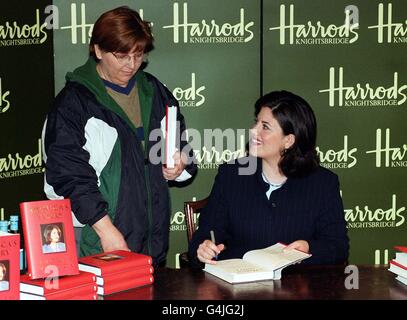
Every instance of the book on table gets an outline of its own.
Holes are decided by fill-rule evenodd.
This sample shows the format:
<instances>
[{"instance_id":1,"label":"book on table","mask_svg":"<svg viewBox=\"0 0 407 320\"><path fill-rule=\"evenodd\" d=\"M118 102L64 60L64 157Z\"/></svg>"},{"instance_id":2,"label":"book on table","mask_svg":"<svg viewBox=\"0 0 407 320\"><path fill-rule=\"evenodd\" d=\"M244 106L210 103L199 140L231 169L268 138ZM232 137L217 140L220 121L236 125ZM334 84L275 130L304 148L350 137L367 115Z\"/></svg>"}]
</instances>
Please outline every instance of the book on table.
<instances>
[{"instance_id":1,"label":"book on table","mask_svg":"<svg viewBox=\"0 0 407 320\"><path fill-rule=\"evenodd\" d=\"M397 250L395 258L390 261L389 266L389 271L394 273L397 275L396 279L404 284L407 284L407 247L403 246L395 246L394 248Z\"/></svg>"},{"instance_id":2,"label":"book on table","mask_svg":"<svg viewBox=\"0 0 407 320\"><path fill-rule=\"evenodd\" d=\"M0 231L0 300L18 300L19 298L20 267L20 261L19 257L20 247L20 235Z\"/></svg>"},{"instance_id":3,"label":"book on table","mask_svg":"<svg viewBox=\"0 0 407 320\"><path fill-rule=\"evenodd\" d=\"M38 295L31 293L24 292L20 291L20 299L23 300L94 300L97 295L98 286L94 283L90 283L67 289L45 294L43 295Z\"/></svg>"},{"instance_id":4,"label":"book on table","mask_svg":"<svg viewBox=\"0 0 407 320\"><path fill-rule=\"evenodd\" d=\"M30 278L35 279L79 274L78 261L73 225L70 201L68 198L61 200L51 200L24 202L20 203L20 210L22 218L22 222L25 246L27 256L28 272Z\"/></svg>"},{"instance_id":5,"label":"book on table","mask_svg":"<svg viewBox=\"0 0 407 320\"><path fill-rule=\"evenodd\" d=\"M312 255L295 249L287 248L287 246L281 243L277 243L267 248L252 250L245 253L242 259L230 259L217 261L215 265L209 264L205 264L204 271L230 283L237 283L268 280L276 280L281 279L281 274L283 269L288 266L299 262L310 257Z\"/></svg>"},{"instance_id":6,"label":"book on table","mask_svg":"<svg viewBox=\"0 0 407 320\"><path fill-rule=\"evenodd\" d=\"M407 285L407 277L404 277L399 275L396 277L396 281L397 280L405 285Z\"/></svg>"},{"instance_id":7,"label":"book on table","mask_svg":"<svg viewBox=\"0 0 407 320\"><path fill-rule=\"evenodd\" d=\"M93 273L98 276L104 276L108 274L111 274L134 268L152 265L152 258L146 255L122 250L115 250L117 251L106 252L79 258L79 270Z\"/></svg>"},{"instance_id":8,"label":"book on table","mask_svg":"<svg viewBox=\"0 0 407 320\"><path fill-rule=\"evenodd\" d=\"M153 275L154 269L152 265L152 258L146 255L122 250L117 250L109 252L83 257L79 259L79 269L85 271L92 272L97 276L98 292L99 295L106 295L134 288L151 284L155 281Z\"/></svg>"},{"instance_id":9,"label":"book on table","mask_svg":"<svg viewBox=\"0 0 407 320\"><path fill-rule=\"evenodd\" d=\"M20 291L26 293L44 296L47 295L78 287L85 285L96 285L96 276L92 273L81 271L78 275L66 276L53 278L37 279L31 279L27 274L21 275L20 280Z\"/></svg>"},{"instance_id":10,"label":"book on table","mask_svg":"<svg viewBox=\"0 0 407 320\"><path fill-rule=\"evenodd\" d=\"M402 265L407 267L407 247L401 246L395 246L395 249L399 251L400 252L396 252L396 256L393 260Z\"/></svg>"},{"instance_id":11,"label":"book on table","mask_svg":"<svg viewBox=\"0 0 407 320\"><path fill-rule=\"evenodd\" d=\"M102 277L103 276L97 276L96 279L98 286L110 286L118 282L126 282L126 280L141 277L152 275L153 275L154 271L154 270L153 266L148 265L148 266L137 267L135 268L125 269L119 272L108 274Z\"/></svg>"},{"instance_id":12,"label":"book on table","mask_svg":"<svg viewBox=\"0 0 407 320\"><path fill-rule=\"evenodd\" d=\"M139 276L131 278L123 278L114 282L106 283L102 286L98 286L98 292L97 290L98 295L107 295L123 291L140 287L153 284L154 280L154 276L151 274L147 274L143 276Z\"/></svg>"}]
</instances>

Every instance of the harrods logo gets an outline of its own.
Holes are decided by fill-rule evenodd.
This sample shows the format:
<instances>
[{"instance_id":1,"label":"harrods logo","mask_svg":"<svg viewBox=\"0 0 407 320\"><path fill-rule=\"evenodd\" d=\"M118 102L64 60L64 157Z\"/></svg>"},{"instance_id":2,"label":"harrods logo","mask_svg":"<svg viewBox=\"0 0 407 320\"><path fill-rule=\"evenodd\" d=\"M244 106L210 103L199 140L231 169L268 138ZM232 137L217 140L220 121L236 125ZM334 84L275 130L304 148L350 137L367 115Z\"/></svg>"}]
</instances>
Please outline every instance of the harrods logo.
<instances>
[{"instance_id":1,"label":"harrods logo","mask_svg":"<svg viewBox=\"0 0 407 320\"><path fill-rule=\"evenodd\" d=\"M71 20L70 25L62 26L59 28L62 30L70 30L71 36L71 44L78 44L78 40L82 44L89 44L92 33L94 23L88 23L86 15L86 4L81 2L80 7L80 12L77 8L77 4L72 2L70 7L71 15L70 13ZM143 9L140 9L138 12L143 20Z\"/></svg>"},{"instance_id":2,"label":"harrods logo","mask_svg":"<svg viewBox=\"0 0 407 320\"><path fill-rule=\"evenodd\" d=\"M87 44L89 43L93 28L93 24L86 22L86 7L85 3L81 3L79 17L78 21L77 8L77 4L72 2L71 7L71 25L65 26L60 27L61 30L71 30L71 44L78 44L78 34L82 44Z\"/></svg>"},{"instance_id":3,"label":"harrods logo","mask_svg":"<svg viewBox=\"0 0 407 320\"><path fill-rule=\"evenodd\" d=\"M245 129L237 129L236 131L230 128L223 131L220 129L204 129L203 144L201 135L199 131L192 128L188 129L189 143L193 149L194 155L199 169L213 170L218 168L220 164L234 160L241 157L244 157L246 153L245 150ZM223 144L226 140L226 146Z\"/></svg>"},{"instance_id":4,"label":"harrods logo","mask_svg":"<svg viewBox=\"0 0 407 320\"><path fill-rule=\"evenodd\" d=\"M377 107L400 106L406 101L407 97L406 93L404 92L407 88L407 84L399 85L399 76L397 72L394 72L393 77L393 84L387 87L383 86L374 87L369 83L358 83L352 86L344 86L344 67L339 67L338 73L334 66L329 69L329 89L323 89L318 91L321 93L328 93L329 97L329 106L332 107L336 106L343 107Z\"/></svg>"},{"instance_id":5,"label":"harrods logo","mask_svg":"<svg viewBox=\"0 0 407 320\"><path fill-rule=\"evenodd\" d=\"M246 22L245 9L241 7L239 21L230 22L220 23L212 19L208 22L204 19L198 22L190 22L188 16L188 4L183 2L183 17L180 11L178 2L173 3L173 24L164 26L163 29L173 29L173 42L175 43L184 42L182 43L202 44L217 43L215 44L226 43L246 43L252 40L255 34L250 30L254 25L253 21ZM232 11L229 16L233 16Z\"/></svg>"},{"instance_id":6,"label":"harrods logo","mask_svg":"<svg viewBox=\"0 0 407 320\"><path fill-rule=\"evenodd\" d=\"M29 154L23 156L18 153L16 153L13 155L9 153L6 157L0 157L0 179L12 178L22 176L36 174L45 172L43 167L42 169L42 148L41 139L38 139L38 152L33 155Z\"/></svg>"},{"instance_id":7,"label":"harrods logo","mask_svg":"<svg viewBox=\"0 0 407 320\"><path fill-rule=\"evenodd\" d=\"M10 103L9 98L6 98L10 95L10 91L5 91L3 88L2 78L0 76L0 114L4 113L9 110L10 106Z\"/></svg>"},{"instance_id":8,"label":"harrods logo","mask_svg":"<svg viewBox=\"0 0 407 320\"><path fill-rule=\"evenodd\" d=\"M289 11L288 24L286 17L286 5L283 3L280 7L280 25L275 27L270 27L269 31L279 31L280 37L280 44L283 45L287 44L294 45L346 45L354 43L358 40L359 36L357 29L359 28L358 17L358 13L355 8L345 8L344 12L345 16L344 23L337 25L334 24L324 25L320 21L314 22L310 20L303 23L296 23L295 16L295 8L292 3L289 7Z\"/></svg>"},{"instance_id":9,"label":"harrods logo","mask_svg":"<svg viewBox=\"0 0 407 320\"><path fill-rule=\"evenodd\" d=\"M376 148L372 150L366 151L367 154L374 154L376 158L375 166L380 168L383 164L385 168L386 167L390 167L394 168L399 167L407 167L407 144L403 144L402 146L398 147L392 147L390 142L391 132L388 127L385 132L385 136L383 140L382 133L382 129L376 129Z\"/></svg>"},{"instance_id":10,"label":"harrods logo","mask_svg":"<svg viewBox=\"0 0 407 320\"><path fill-rule=\"evenodd\" d=\"M47 23L45 22L42 23L40 19L40 9L36 9L35 14L35 23L23 23L15 21L7 21L3 24L0 24L0 47L10 46L31 45L38 45L44 43L47 39L48 35L45 29L47 28Z\"/></svg>"},{"instance_id":11,"label":"harrods logo","mask_svg":"<svg viewBox=\"0 0 407 320\"><path fill-rule=\"evenodd\" d=\"M176 211L178 212L175 212L170 222L170 230L171 232L176 231L181 231L185 232L186 230L185 218L185 214L181 211Z\"/></svg>"},{"instance_id":12,"label":"harrods logo","mask_svg":"<svg viewBox=\"0 0 407 320\"><path fill-rule=\"evenodd\" d=\"M202 92L207 88L205 86L201 86L197 87L196 80L196 74L192 72L191 77L190 87L183 89L181 87L177 87L173 90L173 94L179 102L180 107L199 107L203 105L205 101L205 97Z\"/></svg>"},{"instance_id":13,"label":"harrods logo","mask_svg":"<svg viewBox=\"0 0 407 320\"><path fill-rule=\"evenodd\" d=\"M356 148L349 148L348 135L344 135L343 144L338 150L334 149L330 149L322 151L319 146L316 148L318 155L320 159L321 165L322 166L329 169L346 169L354 167L357 163L356 153L358 149Z\"/></svg>"},{"instance_id":14,"label":"harrods logo","mask_svg":"<svg viewBox=\"0 0 407 320\"><path fill-rule=\"evenodd\" d=\"M348 228L396 228L401 227L405 222L405 206L398 207L397 202L397 195L392 193L391 200L391 204L390 208L372 208L367 205L361 206L358 205L353 208L348 209L344 209L346 223Z\"/></svg>"},{"instance_id":15,"label":"harrods logo","mask_svg":"<svg viewBox=\"0 0 407 320\"><path fill-rule=\"evenodd\" d=\"M392 3L387 3L387 22L386 20L384 3L380 3L378 6L378 25L368 26L368 29L377 29L377 40L379 44L384 42L391 43L407 43L407 20L400 22L393 22L393 8Z\"/></svg>"}]
</instances>

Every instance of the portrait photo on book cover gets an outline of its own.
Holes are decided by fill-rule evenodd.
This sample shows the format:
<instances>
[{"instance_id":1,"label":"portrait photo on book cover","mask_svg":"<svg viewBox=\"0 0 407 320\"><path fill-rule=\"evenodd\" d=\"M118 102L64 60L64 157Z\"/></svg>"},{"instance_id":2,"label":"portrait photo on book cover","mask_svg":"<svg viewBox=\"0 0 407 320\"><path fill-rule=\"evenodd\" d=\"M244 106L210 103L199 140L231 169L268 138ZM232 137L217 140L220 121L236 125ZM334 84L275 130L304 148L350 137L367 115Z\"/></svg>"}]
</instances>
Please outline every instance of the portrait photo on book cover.
<instances>
[{"instance_id":1,"label":"portrait photo on book cover","mask_svg":"<svg viewBox=\"0 0 407 320\"><path fill-rule=\"evenodd\" d=\"M108 262L118 260L123 258L123 257L118 255L112 254L105 254L105 255L94 257L96 259L102 260Z\"/></svg>"},{"instance_id":2,"label":"portrait photo on book cover","mask_svg":"<svg viewBox=\"0 0 407 320\"><path fill-rule=\"evenodd\" d=\"M53 223L51 224L44 224L40 225L41 230L42 246L42 252L45 254L53 253L66 252L66 247L64 239L64 230L63 223Z\"/></svg>"},{"instance_id":3,"label":"portrait photo on book cover","mask_svg":"<svg viewBox=\"0 0 407 320\"><path fill-rule=\"evenodd\" d=\"M7 260L0 260L0 292L3 291L8 291L9 289L9 272L10 270L9 265L9 261Z\"/></svg>"}]
</instances>

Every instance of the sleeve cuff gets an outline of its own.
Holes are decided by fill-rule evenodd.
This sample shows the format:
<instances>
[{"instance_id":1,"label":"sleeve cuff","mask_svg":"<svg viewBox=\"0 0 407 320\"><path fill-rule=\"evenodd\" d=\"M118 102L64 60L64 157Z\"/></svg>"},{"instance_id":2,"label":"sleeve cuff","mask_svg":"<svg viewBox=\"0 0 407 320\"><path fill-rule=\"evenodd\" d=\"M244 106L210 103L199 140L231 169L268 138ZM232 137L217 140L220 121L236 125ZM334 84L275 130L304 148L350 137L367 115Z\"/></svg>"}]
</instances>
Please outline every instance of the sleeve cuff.
<instances>
[{"instance_id":1,"label":"sleeve cuff","mask_svg":"<svg viewBox=\"0 0 407 320\"><path fill-rule=\"evenodd\" d=\"M190 173L186 172L188 171L184 169L180 175L174 180L177 182L182 182L187 180L191 178L192 177Z\"/></svg>"}]
</instances>

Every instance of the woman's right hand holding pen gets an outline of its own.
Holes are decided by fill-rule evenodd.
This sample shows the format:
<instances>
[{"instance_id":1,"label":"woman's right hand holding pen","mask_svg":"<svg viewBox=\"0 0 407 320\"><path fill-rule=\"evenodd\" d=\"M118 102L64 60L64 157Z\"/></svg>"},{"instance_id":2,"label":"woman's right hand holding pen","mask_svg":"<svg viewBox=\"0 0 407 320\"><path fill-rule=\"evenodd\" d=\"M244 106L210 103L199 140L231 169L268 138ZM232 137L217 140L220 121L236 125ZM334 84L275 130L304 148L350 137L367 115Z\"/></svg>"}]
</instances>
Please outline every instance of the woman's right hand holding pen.
<instances>
[{"instance_id":1,"label":"woman's right hand holding pen","mask_svg":"<svg viewBox=\"0 0 407 320\"><path fill-rule=\"evenodd\" d=\"M220 253L220 252L224 250L225 248L224 244L219 244L217 245L210 240L205 240L204 242L199 245L197 252L197 257L201 262L211 264L216 264L216 260L215 260Z\"/></svg>"}]
</instances>

